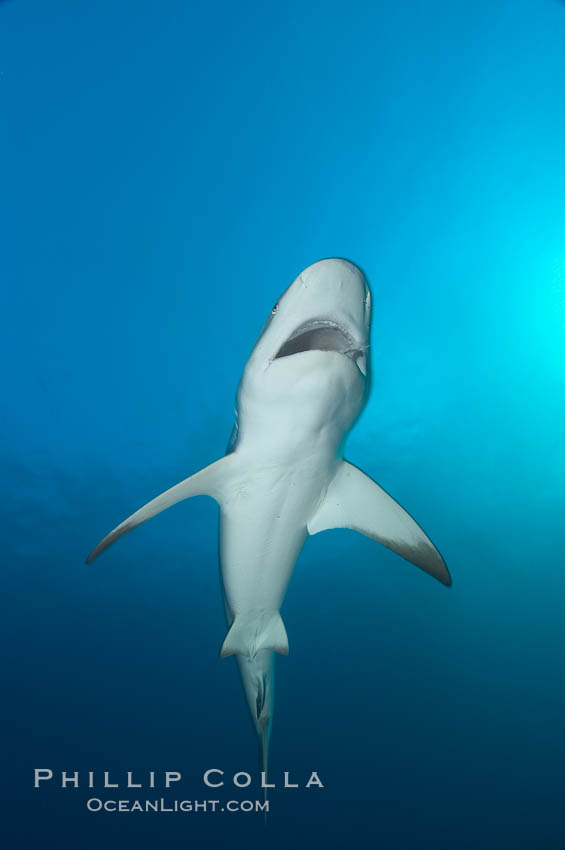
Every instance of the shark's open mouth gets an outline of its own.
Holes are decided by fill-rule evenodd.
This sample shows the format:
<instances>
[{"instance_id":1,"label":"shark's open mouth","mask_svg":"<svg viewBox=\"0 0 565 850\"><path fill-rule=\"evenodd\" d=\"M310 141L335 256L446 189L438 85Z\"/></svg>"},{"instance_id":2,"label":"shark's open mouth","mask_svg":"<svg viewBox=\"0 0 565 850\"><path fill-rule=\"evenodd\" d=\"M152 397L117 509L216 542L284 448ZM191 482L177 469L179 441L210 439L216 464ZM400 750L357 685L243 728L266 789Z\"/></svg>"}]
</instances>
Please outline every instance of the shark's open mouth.
<instances>
[{"instance_id":1,"label":"shark's open mouth","mask_svg":"<svg viewBox=\"0 0 565 850\"><path fill-rule=\"evenodd\" d=\"M354 341L345 329L333 322L320 320L313 322L308 322L296 329L278 351L274 359L276 360L280 357L289 357L293 354L298 354L302 351L337 351L341 354L349 354L357 350Z\"/></svg>"},{"instance_id":2,"label":"shark's open mouth","mask_svg":"<svg viewBox=\"0 0 565 850\"><path fill-rule=\"evenodd\" d=\"M274 359L278 359L294 355L303 352L316 350L323 351L334 351L350 357L356 363L364 374L364 346L359 346L350 334L341 326L329 320L317 320L306 323L295 330L283 344L277 353Z\"/></svg>"}]
</instances>

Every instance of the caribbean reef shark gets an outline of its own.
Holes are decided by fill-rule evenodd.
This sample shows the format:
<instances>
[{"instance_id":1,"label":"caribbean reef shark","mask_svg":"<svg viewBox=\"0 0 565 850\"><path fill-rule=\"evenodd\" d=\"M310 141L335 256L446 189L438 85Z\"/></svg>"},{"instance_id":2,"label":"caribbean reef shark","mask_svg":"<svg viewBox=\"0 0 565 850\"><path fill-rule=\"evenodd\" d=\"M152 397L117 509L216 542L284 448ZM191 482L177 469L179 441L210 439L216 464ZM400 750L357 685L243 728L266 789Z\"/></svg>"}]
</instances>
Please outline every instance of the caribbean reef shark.
<instances>
[{"instance_id":1,"label":"caribbean reef shark","mask_svg":"<svg viewBox=\"0 0 565 850\"><path fill-rule=\"evenodd\" d=\"M428 537L407 512L371 478L344 459L344 441L367 400L369 384L369 349L371 294L361 269L344 259L325 259L307 267L280 297L250 355L239 384L234 430L225 456L150 501L106 536L89 556L88 563L126 533L177 502L199 495L211 496L220 504L219 545L223 598L228 629L220 651L222 657L235 655L259 742L262 768L266 773L269 738L273 714L274 652L288 654L288 637L279 611L293 570L307 537L332 528L352 528L383 544L448 586L451 582L445 562Z\"/></svg>"}]
</instances>

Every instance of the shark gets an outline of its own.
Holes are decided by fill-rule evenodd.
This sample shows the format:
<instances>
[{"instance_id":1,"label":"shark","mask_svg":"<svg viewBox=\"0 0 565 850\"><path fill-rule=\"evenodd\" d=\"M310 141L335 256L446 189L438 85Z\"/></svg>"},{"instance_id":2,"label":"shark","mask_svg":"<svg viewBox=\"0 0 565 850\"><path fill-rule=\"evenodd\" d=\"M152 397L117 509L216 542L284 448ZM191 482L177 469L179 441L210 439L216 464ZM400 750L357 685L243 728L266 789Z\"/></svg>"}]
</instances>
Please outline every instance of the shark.
<instances>
[{"instance_id":1,"label":"shark","mask_svg":"<svg viewBox=\"0 0 565 850\"><path fill-rule=\"evenodd\" d=\"M122 522L99 543L86 560L91 562L123 535L178 502L200 495L210 496L219 503L219 550L221 586L227 629L220 651L220 657L235 655L248 707L258 737L260 765L266 777L274 703L275 654L288 655L289 642L280 611L293 570L308 537L332 528L354 529L380 543L449 587L452 581L443 557L416 521L378 484L344 457L345 440L367 402L370 384L371 293L365 275L357 265L343 258L323 259L303 270L277 301L245 365L237 391L234 429L224 456L157 496Z\"/></svg>"}]
</instances>

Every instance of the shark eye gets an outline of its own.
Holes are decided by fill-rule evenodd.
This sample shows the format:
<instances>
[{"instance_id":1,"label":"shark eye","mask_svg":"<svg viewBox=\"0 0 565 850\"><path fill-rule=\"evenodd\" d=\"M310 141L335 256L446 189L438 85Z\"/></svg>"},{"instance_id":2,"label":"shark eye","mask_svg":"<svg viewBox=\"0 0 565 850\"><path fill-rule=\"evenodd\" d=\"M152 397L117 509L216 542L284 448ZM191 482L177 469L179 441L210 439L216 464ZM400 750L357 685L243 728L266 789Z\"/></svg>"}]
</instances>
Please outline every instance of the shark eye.
<instances>
[{"instance_id":1,"label":"shark eye","mask_svg":"<svg viewBox=\"0 0 565 850\"><path fill-rule=\"evenodd\" d=\"M275 304L272 310L272 315L274 315L278 310L278 304L279 303Z\"/></svg>"}]
</instances>

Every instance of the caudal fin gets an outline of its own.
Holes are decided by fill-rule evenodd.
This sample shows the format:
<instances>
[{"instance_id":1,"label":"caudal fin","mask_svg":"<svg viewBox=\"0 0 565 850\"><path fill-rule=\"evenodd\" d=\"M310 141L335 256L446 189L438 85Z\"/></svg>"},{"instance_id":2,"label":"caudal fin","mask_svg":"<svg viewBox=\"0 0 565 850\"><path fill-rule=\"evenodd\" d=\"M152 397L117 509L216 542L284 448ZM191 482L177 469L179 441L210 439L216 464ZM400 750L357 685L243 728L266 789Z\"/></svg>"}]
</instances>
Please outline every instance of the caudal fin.
<instances>
[{"instance_id":1,"label":"caudal fin","mask_svg":"<svg viewBox=\"0 0 565 850\"><path fill-rule=\"evenodd\" d=\"M289 649L286 631L279 611L260 611L246 614L237 614L227 634L220 651L220 656L225 657L236 654L253 658L261 650L273 650L284 655L288 654Z\"/></svg>"},{"instance_id":2,"label":"caudal fin","mask_svg":"<svg viewBox=\"0 0 565 850\"><path fill-rule=\"evenodd\" d=\"M259 737L259 758L261 767L262 775L264 779L264 801L265 805L264 812L264 822L267 823L268 807L268 790L266 786L268 781L267 777L268 773L268 757L270 730L270 723L265 723L262 728Z\"/></svg>"}]
</instances>

